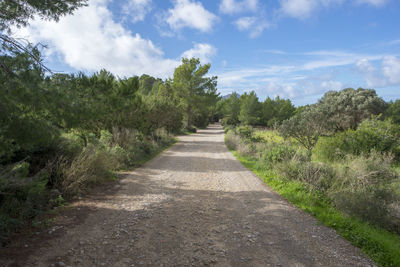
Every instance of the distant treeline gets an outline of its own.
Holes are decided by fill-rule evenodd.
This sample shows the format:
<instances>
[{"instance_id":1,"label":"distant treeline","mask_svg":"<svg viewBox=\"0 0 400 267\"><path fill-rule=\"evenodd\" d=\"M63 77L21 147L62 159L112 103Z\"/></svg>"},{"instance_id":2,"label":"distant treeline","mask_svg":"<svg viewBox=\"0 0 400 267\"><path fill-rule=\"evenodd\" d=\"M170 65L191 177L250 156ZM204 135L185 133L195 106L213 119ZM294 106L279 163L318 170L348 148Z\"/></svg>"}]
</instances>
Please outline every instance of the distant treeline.
<instances>
[{"instance_id":1,"label":"distant treeline","mask_svg":"<svg viewBox=\"0 0 400 267\"><path fill-rule=\"evenodd\" d=\"M400 123L400 100L386 102L376 94L376 90L359 88L357 89L348 88L340 91L331 91L327 93L315 104L303 106L295 107L289 99L283 99L278 96L275 99L268 97L261 103L259 99L254 91L240 95L234 92L220 101L218 104L218 111L222 119L223 124L228 125L239 125L262 126L271 128L282 124L282 122L296 115L298 119L304 111L304 115L313 111L314 115L319 114L320 118L314 117L316 121L326 122L324 126L326 130L341 131L349 128L355 129L361 121L374 115L382 114L381 119L390 119L395 123Z\"/></svg>"},{"instance_id":2,"label":"distant treeline","mask_svg":"<svg viewBox=\"0 0 400 267\"><path fill-rule=\"evenodd\" d=\"M280 123L289 118L295 114L296 109L289 99L282 99L278 97L272 99L268 97L264 102L260 102L255 92L251 91L250 93L245 93L239 96L235 91L229 97L222 100L218 103L218 110L223 118L222 123L226 125L235 125L242 124L256 126L262 126L273 127L276 123Z\"/></svg>"}]
</instances>

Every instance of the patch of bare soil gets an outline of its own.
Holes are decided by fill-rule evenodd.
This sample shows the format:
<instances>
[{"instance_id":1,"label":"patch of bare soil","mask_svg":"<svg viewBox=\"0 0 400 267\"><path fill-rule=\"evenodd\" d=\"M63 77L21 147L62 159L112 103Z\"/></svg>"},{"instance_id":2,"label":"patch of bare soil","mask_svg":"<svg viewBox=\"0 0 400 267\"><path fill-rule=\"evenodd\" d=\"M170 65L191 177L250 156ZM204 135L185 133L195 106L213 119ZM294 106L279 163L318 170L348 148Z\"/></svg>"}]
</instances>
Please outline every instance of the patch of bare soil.
<instances>
[{"instance_id":1,"label":"patch of bare soil","mask_svg":"<svg viewBox=\"0 0 400 267\"><path fill-rule=\"evenodd\" d=\"M18 240L2 251L0 265L9 266L193 266L211 265L220 266L375 266L358 249L337 235L334 230L319 225L314 218L294 207L271 190L252 173L240 164L226 148L223 141L223 130L218 124L196 134L180 137L178 143L143 166L128 173L114 186L75 203L63 211L52 228L24 240Z\"/></svg>"}]
</instances>

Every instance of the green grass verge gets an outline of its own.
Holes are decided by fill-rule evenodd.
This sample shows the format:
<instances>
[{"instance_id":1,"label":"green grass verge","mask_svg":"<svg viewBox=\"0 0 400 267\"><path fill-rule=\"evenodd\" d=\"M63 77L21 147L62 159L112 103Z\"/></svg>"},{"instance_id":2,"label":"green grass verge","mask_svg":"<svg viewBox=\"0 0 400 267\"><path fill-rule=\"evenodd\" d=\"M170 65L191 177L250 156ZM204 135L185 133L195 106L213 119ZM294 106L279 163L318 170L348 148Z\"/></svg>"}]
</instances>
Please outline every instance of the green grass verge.
<instances>
[{"instance_id":1,"label":"green grass verge","mask_svg":"<svg viewBox=\"0 0 400 267\"><path fill-rule=\"evenodd\" d=\"M232 151L236 158L246 167L256 174L270 187L290 202L316 218L319 222L336 230L336 232L359 248L380 266L400 266L400 236L351 217L346 216L331 205L325 196L315 193L309 192L301 182L285 181L277 176L272 170L258 164L256 160L249 157L240 156L236 151Z\"/></svg>"}]
</instances>

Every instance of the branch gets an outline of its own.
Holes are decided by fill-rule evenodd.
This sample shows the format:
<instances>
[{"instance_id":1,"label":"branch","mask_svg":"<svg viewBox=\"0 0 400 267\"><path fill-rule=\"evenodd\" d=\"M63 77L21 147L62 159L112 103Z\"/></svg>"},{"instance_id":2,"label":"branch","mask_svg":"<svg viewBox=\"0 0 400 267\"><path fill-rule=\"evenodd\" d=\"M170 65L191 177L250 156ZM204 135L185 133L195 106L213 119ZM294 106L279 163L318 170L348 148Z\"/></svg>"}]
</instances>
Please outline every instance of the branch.
<instances>
[{"instance_id":1,"label":"branch","mask_svg":"<svg viewBox=\"0 0 400 267\"><path fill-rule=\"evenodd\" d=\"M53 74L53 72L41 62L41 59L35 55L20 42L15 39L1 33L0 34L0 38L3 42L8 43L12 46L21 51L28 54L39 66L52 74ZM0 66L6 70L6 71L10 72L10 71L4 63L0 62Z\"/></svg>"}]
</instances>

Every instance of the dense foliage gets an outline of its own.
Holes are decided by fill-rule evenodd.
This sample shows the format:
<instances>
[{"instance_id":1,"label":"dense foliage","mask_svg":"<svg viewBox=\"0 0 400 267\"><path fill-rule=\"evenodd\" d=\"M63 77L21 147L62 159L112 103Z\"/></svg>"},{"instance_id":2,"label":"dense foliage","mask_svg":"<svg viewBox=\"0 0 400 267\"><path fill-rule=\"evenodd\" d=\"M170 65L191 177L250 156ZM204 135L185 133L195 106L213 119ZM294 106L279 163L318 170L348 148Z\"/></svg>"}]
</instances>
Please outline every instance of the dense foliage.
<instances>
[{"instance_id":1,"label":"dense foliage","mask_svg":"<svg viewBox=\"0 0 400 267\"><path fill-rule=\"evenodd\" d=\"M359 88L357 89L347 88L340 91L332 91L328 92L321 98L316 106L320 113L325 115L328 122L328 126L335 131L342 131L348 129L354 129L364 120L371 117L371 115L376 115L384 113L387 107L387 105L382 98L378 97L375 91L376 90Z\"/></svg>"},{"instance_id":2,"label":"dense foliage","mask_svg":"<svg viewBox=\"0 0 400 267\"><path fill-rule=\"evenodd\" d=\"M385 114L386 117L391 119L394 123L400 124L400 101L398 98L398 100L390 102Z\"/></svg>"},{"instance_id":3,"label":"dense foliage","mask_svg":"<svg viewBox=\"0 0 400 267\"><path fill-rule=\"evenodd\" d=\"M299 141L306 149L311 150L317 142L320 136L325 135L331 135L338 132L342 132L348 130L354 130L365 120L377 115L384 114L388 105L381 98L377 96L375 91L371 89L364 89L360 88L356 90L351 88L347 88L337 92L333 91L328 92L315 104L299 108L295 116L283 122L279 128L280 133L286 137L292 137Z\"/></svg>"},{"instance_id":4,"label":"dense foliage","mask_svg":"<svg viewBox=\"0 0 400 267\"><path fill-rule=\"evenodd\" d=\"M191 127L206 127L210 120L215 120L215 106L219 98L216 92L216 77L209 78L205 77L211 65L201 65L198 59L183 59L182 64L175 71L174 80L164 80L145 75L119 79L105 69L89 75L83 73L71 74L48 74L42 64L39 48L30 45L20 48L4 41L1 48L0 61L5 67L0 72L0 159L0 240L24 222L31 220L50 207L58 205L64 200L86 191L91 185L115 178L114 171L136 165L174 141L172 134L180 132L186 124Z\"/></svg>"}]
</instances>

